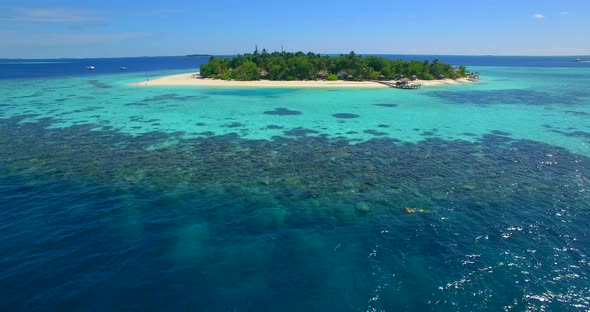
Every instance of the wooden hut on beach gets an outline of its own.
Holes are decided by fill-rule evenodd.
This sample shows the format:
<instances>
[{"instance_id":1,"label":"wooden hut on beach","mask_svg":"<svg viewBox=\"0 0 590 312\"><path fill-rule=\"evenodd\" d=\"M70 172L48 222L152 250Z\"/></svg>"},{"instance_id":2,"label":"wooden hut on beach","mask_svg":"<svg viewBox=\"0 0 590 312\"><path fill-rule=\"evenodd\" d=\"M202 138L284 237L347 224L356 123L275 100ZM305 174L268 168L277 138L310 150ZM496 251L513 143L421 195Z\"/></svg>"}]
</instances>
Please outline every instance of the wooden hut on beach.
<instances>
[{"instance_id":1,"label":"wooden hut on beach","mask_svg":"<svg viewBox=\"0 0 590 312\"><path fill-rule=\"evenodd\" d=\"M342 70L338 72L338 78L341 80L351 80L353 78L352 75L345 70Z\"/></svg>"},{"instance_id":2,"label":"wooden hut on beach","mask_svg":"<svg viewBox=\"0 0 590 312\"><path fill-rule=\"evenodd\" d=\"M324 69L319 71L318 72L317 74L318 78L322 79L326 79L328 75L329 74L327 70Z\"/></svg>"}]
</instances>

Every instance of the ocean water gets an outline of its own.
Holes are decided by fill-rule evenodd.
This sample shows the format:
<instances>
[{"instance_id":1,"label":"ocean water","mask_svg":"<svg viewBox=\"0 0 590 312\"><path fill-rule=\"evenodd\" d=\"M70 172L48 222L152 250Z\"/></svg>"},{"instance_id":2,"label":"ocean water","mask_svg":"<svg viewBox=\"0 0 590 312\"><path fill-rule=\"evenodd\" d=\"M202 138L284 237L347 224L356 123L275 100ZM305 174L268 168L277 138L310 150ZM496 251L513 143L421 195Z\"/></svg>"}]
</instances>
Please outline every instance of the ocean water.
<instances>
[{"instance_id":1,"label":"ocean water","mask_svg":"<svg viewBox=\"0 0 590 312\"><path fill-rule=\"evenodd\" d=\"M440 56L441 61L466 64L482 74L479 83L424 88L414 91L391 89L272 89L128 86L132 82L192 70L207 58L162 58L13 61L0 61L0 252L0 311L85 311L136 310L247 311L581 311L590 310L590 88L590 63L574 63L565 58L474 57ZM97 71L85 71L87 65L97 66Z\"/></svg>"}]
</instances>

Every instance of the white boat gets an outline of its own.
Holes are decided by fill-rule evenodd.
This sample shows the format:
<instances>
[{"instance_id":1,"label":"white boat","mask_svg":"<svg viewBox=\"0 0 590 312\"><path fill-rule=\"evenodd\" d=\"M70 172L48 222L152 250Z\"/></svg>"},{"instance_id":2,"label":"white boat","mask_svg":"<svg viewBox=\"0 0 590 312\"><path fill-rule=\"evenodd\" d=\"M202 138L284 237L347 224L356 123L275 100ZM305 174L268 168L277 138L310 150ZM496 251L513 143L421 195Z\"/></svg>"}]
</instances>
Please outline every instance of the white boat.
<instances>
[{"instance_id":1,"label":"white boat","mask_svg":"<svg viewBox=\"0 0 590 312\"><path fill-rule=\"evenodd\" d=\"M120 67L121 70L127 70L127 67L121 66L123 67Z\"/></svg>"},{"instance_id":2,"label":"white boat","mask_svg":"<svg viewBox=\"0 0 590 312\"><path fill-rule=\"evenodd\" d=\"M86 69L89 70L95 70L95 66L87 66Z\"/></svg>"}]
</instances>

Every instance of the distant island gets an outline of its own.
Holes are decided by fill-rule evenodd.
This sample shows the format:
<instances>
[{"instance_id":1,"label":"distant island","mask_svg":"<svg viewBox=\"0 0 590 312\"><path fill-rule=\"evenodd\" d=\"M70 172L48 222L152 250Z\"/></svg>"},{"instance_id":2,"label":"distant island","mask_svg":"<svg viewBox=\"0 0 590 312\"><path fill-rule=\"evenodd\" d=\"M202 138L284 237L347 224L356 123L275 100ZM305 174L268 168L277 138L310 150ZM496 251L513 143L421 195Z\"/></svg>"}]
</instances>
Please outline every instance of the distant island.
<instances>
[{"instance_id":1,"label":"distant island","mask_svg":"<svg viewBox=\"0 0 590 312\"><path fill-rule=\"evenodd\" d=\"M201 57L212 56L209 54L188 54L190 55L185 55L185 57Z\"/></svg>"},{"instance_id":2,"label":"distant island","mask_svg":"<svg viewBox=\"0 0 590 312\"><path fill-rule=\"evenodd\" d=\"M435 58L432 62L415 60L405 61L400 59L392 60L377 56L368 56L364 57L353 52L338 56L331 56L316 54L312 52L307 53L299 52L294 53L282 52L268 53L264 48L261 52L257 50L252 53L235 56L231 58L211 56L208 63L200 65L200 77L205 78L244 81L250 81L263 79L274 81L319 80L335 81L340 80L354 81L407 79L434 80L466 78L469 74L464 64L457 67L439 61Z\"/></svg>"}]
</instances>

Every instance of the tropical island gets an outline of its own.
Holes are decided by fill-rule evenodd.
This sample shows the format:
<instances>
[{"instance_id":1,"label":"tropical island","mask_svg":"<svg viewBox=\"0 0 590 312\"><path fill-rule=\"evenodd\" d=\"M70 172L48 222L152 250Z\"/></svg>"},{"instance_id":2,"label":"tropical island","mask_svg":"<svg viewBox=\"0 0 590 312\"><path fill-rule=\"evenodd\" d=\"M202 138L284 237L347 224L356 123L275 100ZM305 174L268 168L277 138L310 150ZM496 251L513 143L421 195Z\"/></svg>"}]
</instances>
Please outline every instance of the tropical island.
<instances>
[{"instance_id":1,"label":"tropical island","mask_svg":"<svg viewBox=\"0 0 590 312\"><path fill-rule=\"evenodd\" d=\"M342 80L360 81L365 80L390 80L402 77L412 77L422 80L449 79L465 78L468 74L466 67L461 65L456 68L448 64L440 62L436 59L431 63L427 60L423 61L404 61L400 59L392 60L377 56L370 56L364 57L351 52L347 55L333 56L299 52L294 53L282 52L269 53L264 49L260 54L257 50L250 54L238 55L230 59L223 57L217 57L211 56L208 63L201 65L200 70L201 77L226 80L233 79L240 81L247 81L263 79L270 80L311 80L324 79L329 81Z\"/></svg>"},{"instance_id":2,"label":"tropical island","mask_svg":"<svg viewBox=\"0 0 590 312\"><path fill-rule=\"evenodd\" d=\"M200 73L183 74L159 78L134 85L186 85L264 87L388 87L417 88L424 85L456 84L462 82L477 80L479 74L469 72L465 65L453 66L435 59L431 62L427 60L421 61L413 60L407 61L399 59L393 60L378 56L362 56L352 52L338 56L322 55L311 52L307 53L299 52L274 52L270 53L264 50L230 57L210 56L207 63L200 65Z\"/></svg>"}]
</instances>

